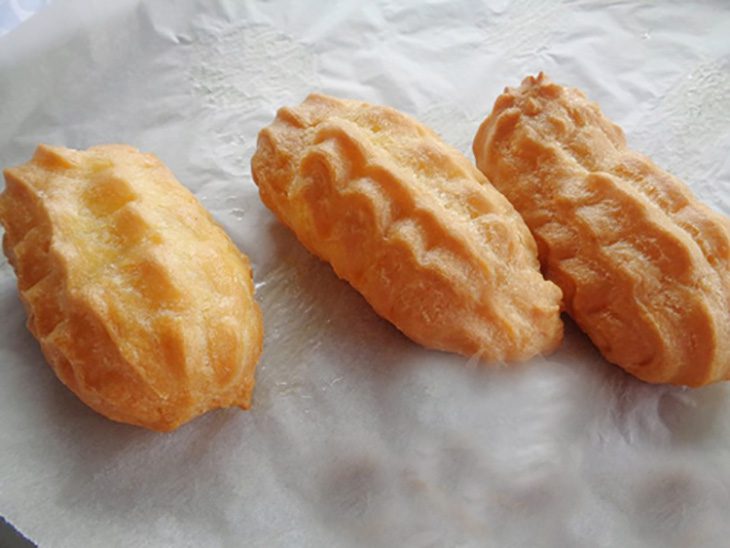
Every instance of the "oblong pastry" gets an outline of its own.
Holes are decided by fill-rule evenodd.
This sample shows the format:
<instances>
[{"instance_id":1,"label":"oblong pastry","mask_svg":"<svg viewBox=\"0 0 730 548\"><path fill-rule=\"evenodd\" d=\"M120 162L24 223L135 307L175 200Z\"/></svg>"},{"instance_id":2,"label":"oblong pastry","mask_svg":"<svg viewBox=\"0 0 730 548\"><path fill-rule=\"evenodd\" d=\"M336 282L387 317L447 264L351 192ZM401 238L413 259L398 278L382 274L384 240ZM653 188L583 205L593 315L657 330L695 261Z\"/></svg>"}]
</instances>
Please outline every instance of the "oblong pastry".
<instances>
[{"instance_id":1,"label":"oblong pastry","mask_svg":"<svg viewBox=\"0 0 730 548\"><path fill-rule=\"evenodd\" d=\"M249 407L254 383L254 371L262 346L261 314L253 296L252 272L248 261L192 195L157 158L125 145L96 146L84 151L41 145L30 162L5 171L6 189L0 196L0 219L5 228L4 251L16 271L20 295L28 314L28 326L59 379L90 407L111 419L162 431L170 430L210 409L232 406Z\"/></svg>"},{"instance_id":2,"label":"oblong pastry","mask_svg":"<svg viewBox=\"0 0 730 548\"><path fill-rule=\"evenodd\" d=\"M496 101L493 111L481 126L472 145L478 166L522 215L535 236L545 274L562 288L567 310L608 359L644 381L699 386L730 377L730 221L699 202L682 182L653 164L649 158L628 149L622 130L608 120L579 90L560 87L541 74L526 78L519 89L507 89Z\"/></svg>"},{"instance_id":3,"label":"oblong pastry","mask_svg":"<svg viewBox=\"0 0 730 548\"><path fill-rule=\"evenodd\" d=\"M539 353L552 351L562 338L559 289L540 275L534 240L519 215L464 156L442 142L437 135L409 117L389 108L313 94L298 107L280 109L273 124L261 131L251 167L263 201L311 252L330 263L337 275L355 287L379 313L415 341L425 346L470 355L477 354L486 361L527 359Z\"/></svg>"}]
</instances>

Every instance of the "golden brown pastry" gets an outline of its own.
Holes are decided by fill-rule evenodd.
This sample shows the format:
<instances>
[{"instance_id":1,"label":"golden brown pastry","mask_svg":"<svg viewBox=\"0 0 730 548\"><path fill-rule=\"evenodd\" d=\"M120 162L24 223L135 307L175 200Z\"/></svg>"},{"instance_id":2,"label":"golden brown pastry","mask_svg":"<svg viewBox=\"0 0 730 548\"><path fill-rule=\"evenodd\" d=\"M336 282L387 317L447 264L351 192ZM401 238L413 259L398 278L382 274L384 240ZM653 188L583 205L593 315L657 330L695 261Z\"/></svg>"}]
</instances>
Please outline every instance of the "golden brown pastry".
<instances>
[{"instance_id":1,"label":"golden brown pastry","mask_svg":"<svg viewBox=\"0 0 730 548\"><path fill-rule=\"evenodd\" d=\"M163 431L172 429L210 409L232 406L250 407L255 368L262 346L261 314L253 296L252 274L248 261L192 195L157 158L125 145L101 145L84 151L41 145L30 162L5 171L6 188L0 197L0 219L6 230L3 242L5 252L16 271L21 298L28 312L28 325L58 377L90 407L111 419Z\"/></svg>"},{"instance_id":2,"label":"golden brown pastry","mask_svg":"<svg viewBox=\"0 0 730 548\"><path fill-rule=\"evenodd\" d=\"M622 130L605 118L596 104L588 101L581 91L560 87L542 75L525 79L519 89L506 89L478 131L473 148L479 167L522 215L535 236L545 274L563 289L567 310L608 359L643 380L697 386L728 378L730 369L730 221L697 201L685 184L659 168L646 157L628 149Z\"/></svg>"},{"instance_id":3,"label":"golden brown pastry","mask_svg":"<svg viewBox=\"0 0 730 548\"><path fill-rule=\"evenodd\" d=\"M486 360L522 360L554 349L562 338L559 289L541 277L533 237L513 207L486 180L462 154L444 144L433 132L394 109L314 94L296 108L281 108L273 124L261 131L251 168L264 203L291 229L309 250L332 265L336 273L359 291L379 314L393 323L410 338L428 347L469 355L477 354Z\"/></svg>"}]
</instances>

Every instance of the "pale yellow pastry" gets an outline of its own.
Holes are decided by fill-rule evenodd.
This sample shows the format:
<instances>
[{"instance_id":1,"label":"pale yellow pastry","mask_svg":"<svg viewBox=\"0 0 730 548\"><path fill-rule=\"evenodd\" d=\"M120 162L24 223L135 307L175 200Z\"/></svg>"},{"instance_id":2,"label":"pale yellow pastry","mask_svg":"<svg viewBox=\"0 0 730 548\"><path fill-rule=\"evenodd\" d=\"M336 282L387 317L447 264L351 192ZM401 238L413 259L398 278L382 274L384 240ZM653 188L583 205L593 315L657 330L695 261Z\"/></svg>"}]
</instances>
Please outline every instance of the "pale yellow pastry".
<instances>
[{"instance_id":1,"label":"pale yellow pastry","mask_svg":"<svg viewBox=\"0 0 730 548\"><path fill-rule=\"evenodd\" d=\"M495 102L494 110L479 129L473 145L478 166L521 213L536 238L545 275L563 289L567 310L603 353L605 357L645 381L699 386L730 377L730 221L699 202L682 182L653 164L650 159L629 149L620 128L609 121L580 91L557 86L542 75L525 79L519 89L507 89Z\"/></svg>"},{"instance_id":2,"label":"pale yellow pastry","mask_svg":"<svg viewBox=\"0 0 730 548\"><path fill-rule=\"evenodd\" d=\"M91 408L112 419L157 430L170 430L210 409L232 406L250 407L255 368L262 346L261 314L253 296L252 274L248 261L192 195L157 158L125 145L97 146L84 151L41 145L30 162L5 171L6 188L0 197L0 219L5 228L4 250L17 274L20 294L28 314L28 325L60 380Z\"/></svg>"},{"instance_id":3,"label":"pale yellow pastry","mask_svg":"<svg viewBox=\"0 0 730 548\"><path fill-rule=\"evenodd\" d=\"M310 251L332 264L335 272L358 290L379 314L393 323L410 338L428 347L481 357L486 360L522 360L554 349L562 338L559 289L540 275L534 240L519 215L464 156L442 142L437 135L409 117L389 108L314 94L296 108L281 108L273 124L261 131L251 168L264 203L290 228Z\"/></svg>"}]
</instances>

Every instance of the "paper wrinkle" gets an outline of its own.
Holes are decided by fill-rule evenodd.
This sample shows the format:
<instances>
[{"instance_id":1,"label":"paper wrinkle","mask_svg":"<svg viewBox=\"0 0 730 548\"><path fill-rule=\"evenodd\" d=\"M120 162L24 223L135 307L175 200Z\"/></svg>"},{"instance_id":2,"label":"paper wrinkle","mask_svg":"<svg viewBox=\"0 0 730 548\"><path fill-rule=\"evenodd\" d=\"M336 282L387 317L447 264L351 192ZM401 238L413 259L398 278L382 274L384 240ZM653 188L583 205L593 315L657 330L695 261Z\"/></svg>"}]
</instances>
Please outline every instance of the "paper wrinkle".
<instances>
[{"instance_id":1,"label":"paper wrinkle","mask_svg":"<svg viewBox=\"0 0 730 548\"><path fill-rule=\"evenodd\" d=\"M0 258L0 513L42 546L80 546L92 538L109 546L548 546L725 546L730 530L726 509L730 506L730 388L726 383L696 390L643 384L608 363L568 319L564 344L555 354L523 364L476 366L476 359L421 349L376 315L361 296L310 253L261 203L248 168L258 132L282 105L296 104L314 90L388 105L420 118L470 158L473 134L501 90L542 69L559 83L580 87L624 128L630 144L685 180L710 206L730 215L730 82L728 73L730 10L724 3L678 4L560 2L532 0L521 2L369 3L132 1L87 10L84 0L54 0L52 7L3 38L0 59L0 166L25 163L39 142L85 147L104 142L125 142L157 154L198 197L251 260L267 333L251 411L226 410L210 413L166 436L111 422L89 410L55 378L27 329L10 267ZM66 35L56 29L65 13L79 15L79 30Z\"/></svg>"}]
</instances>

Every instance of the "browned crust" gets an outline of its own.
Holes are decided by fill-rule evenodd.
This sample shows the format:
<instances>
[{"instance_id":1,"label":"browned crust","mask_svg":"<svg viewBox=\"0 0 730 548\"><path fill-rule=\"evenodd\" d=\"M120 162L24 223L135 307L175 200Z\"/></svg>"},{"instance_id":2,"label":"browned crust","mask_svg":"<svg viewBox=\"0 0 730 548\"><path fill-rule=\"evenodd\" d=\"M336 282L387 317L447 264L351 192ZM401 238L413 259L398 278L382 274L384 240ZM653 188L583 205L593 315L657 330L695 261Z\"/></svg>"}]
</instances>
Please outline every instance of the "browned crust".
<instances>
[{"instance_id":1,"label":"browned crust","mask_svg":"<svg viewBox=\"0 0 730 548\"><path fill-rule=\"evenodd\" d=\"M359 290L377 312L414 340L429 347L470 355L478 354L487 361L520 360L554 349L561 340L560 291L539 274L534 240L514 209L461 154L444 144L433 132L394 109L314 94L296 108L281 108L273 124L261 131L251 167L263 201L311 252L330 263L337 274Z\"/></svg>"},{"instance_id":2,"label":"browned crust","mask_svg":"<svg viewBox=\"0 0 730 548\"><path fill-rule=\"evenodd\" d=\"M261 314L253 298L253 284L249 263L189 192L174 177L157 158L123 145L103 145L83 151L40 145L31 162L5 171L6 188L0 197L0 219L5 228L4 250L16 272L21 297L28 314L28 325L60 380L92 408L111 419L157 430L170 430L209 409L234 405L249 407L256 363L262 347Z\"/></svg>"},{"instance_id":3,"label":"browned crust","mask_svg":"<svg viewBox=\"0 0 730 548\"><path fill-rule=\"evenodd\" d=\"M477 164L522 215L536 239L545 274L562 288L567 310L607 358L643 380L698 386L728 378L730 361L730 221L699 202L681 181L656 166L650 159L629 149L620 128L608 120L580 91L559 86L541 74L526 78L519 89L506 89L478 131L473 146Z\"/></svg>"}]
</instances>

